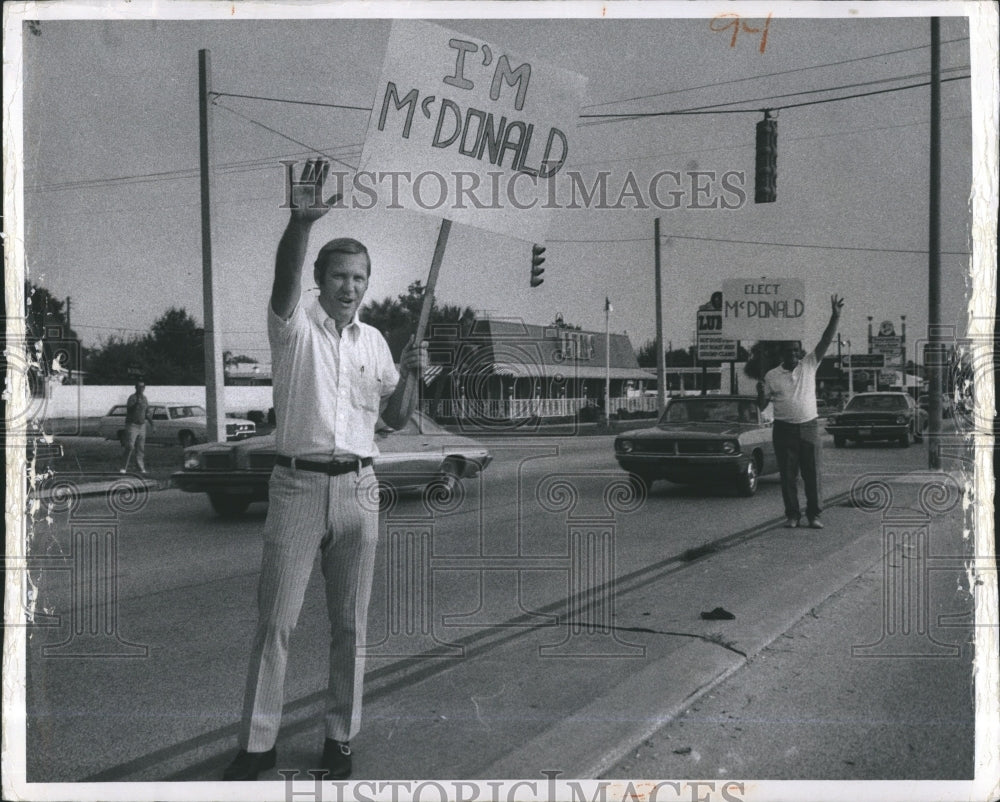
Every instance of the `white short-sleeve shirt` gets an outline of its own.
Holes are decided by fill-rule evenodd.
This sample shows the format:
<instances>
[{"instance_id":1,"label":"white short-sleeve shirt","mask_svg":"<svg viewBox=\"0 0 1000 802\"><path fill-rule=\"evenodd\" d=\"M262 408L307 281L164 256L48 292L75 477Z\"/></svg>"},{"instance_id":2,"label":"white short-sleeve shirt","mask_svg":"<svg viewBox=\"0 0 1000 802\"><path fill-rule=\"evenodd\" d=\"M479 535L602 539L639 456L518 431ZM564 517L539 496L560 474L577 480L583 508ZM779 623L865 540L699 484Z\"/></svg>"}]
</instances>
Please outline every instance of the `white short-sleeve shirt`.
<instances>
[{"instance_id":1,"label":"white short-sleeve shirt","mask_svg":"<svg viewBox=\"0 0 1000 802\"><path fill-rule=\"evenodd\" d=\"M818 368L818 361L814 350L802 358L793 370L789 371L780 365L767 373L764 378L764 395L773 403L775 420L796 424L805 423L818 417L816 402L816 376Z\"/></svg>"},{"instance_id":2,"label":"white short-sleeve shirt","mask_svg":"<svg viewBox=\"0 0 1000 802\"><path fill-rule=\"evenodd\" d=\"M378 453L374 440L374 431L384 401L394 390L400 378L384 336L376 329L354 318L339 335L334 320L329 317L315 298L301 299L287 320L282 320L268 304L268 331L272 357L273 394L276 418L276 444L279 455L301 458L327 459L352 456L371 457Z\"/></svg>"}]
</instances>

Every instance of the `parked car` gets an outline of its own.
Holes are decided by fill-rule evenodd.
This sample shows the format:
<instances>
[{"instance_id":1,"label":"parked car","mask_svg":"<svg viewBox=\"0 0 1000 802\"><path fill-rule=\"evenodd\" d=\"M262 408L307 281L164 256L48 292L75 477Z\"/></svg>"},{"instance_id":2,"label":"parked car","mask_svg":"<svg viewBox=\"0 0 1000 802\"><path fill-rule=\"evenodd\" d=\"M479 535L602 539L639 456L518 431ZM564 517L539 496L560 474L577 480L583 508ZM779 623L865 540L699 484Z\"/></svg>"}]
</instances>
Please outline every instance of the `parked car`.
<instances>
[{"instance_id":1,"label":"parked car","mask_svg":"<svg viewBox=\"0 0 1000 802\"><path fill-rule=\"evenodd\" d=\"M871 392L857 394L851 398L843 411L830 417L825 430L833 436L835 447L844 447L849 439L859 443L865 440L884 440L897 442L906 448L915 440L922 440L928 414L918 407L910 395L902 392Z\"/></svg>"},{"instance_id":2,"label":"parked car","mask_svg":"<svg viewBox=\"0 0 1000 802\"><path fill-rule=\"evenodd\" d=\"M186 447L199 443L204 443L208 441L206 412L203 407L181 402L150 402L153 425L146 428L146 443L179 444ZM112 407L107 414L101 418L98 429L100 436L110 440L117 440L124 445L126 404L119 404ZM226 441L243 440L256 434L256 425L250 420L226 417Z\"/></svg>"},{"instance_id":3,"label":"parked car","mask_svg":"<svg viewBox=\"0 0 1000 802\"><path fill-rule=\"evenodd\" d=\"M655 427L627 432L615 437L615 458L623 469L648 486L659 479L685 484L732 483L743 496L752 496L758 489L758 476L778 471L772 443L771 420L757 406L755 396L714 395L694 397L677 397L670 401Z\"/></svg>"},{"instance_id":4,"label":"parked car","mask_svg":"<svg viewBox=\"0 0 1000 802\"><path fill-rule=\"evenodd\" d=\"M376 442L379 452L374 463L374 469L380 484L400 492L422 489L432 482L438 482L443 492L453 492L462 479L475 477L491 463L493 454L483 445L473 439L448 432L418 410L404 428L397 431L383 425L376 430ZM232 517L243 513L252 502L267 501L269 480L277 454L274 435L267 435L233 445L217 443L191 447L184 451L184 469L174 473L171 478L173 485L187 492L206 493L213 509L222 517Z\"/></svg>"}]
</instances>

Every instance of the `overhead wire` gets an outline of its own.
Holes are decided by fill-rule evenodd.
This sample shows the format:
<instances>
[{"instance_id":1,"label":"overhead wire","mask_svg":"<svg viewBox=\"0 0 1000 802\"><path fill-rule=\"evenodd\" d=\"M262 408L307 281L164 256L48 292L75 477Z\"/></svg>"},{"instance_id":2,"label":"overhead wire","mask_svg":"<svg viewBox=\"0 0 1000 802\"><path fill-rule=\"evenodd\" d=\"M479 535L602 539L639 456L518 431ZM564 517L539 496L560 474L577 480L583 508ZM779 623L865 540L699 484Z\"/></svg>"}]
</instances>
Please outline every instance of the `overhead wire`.
<instances>
[{"instance_id":1,"label":"overhead wire","mask_svg":"<svg viewBox=\"0 0 1000 802\"><path fill-rule=\"evenodd\" d=\"M649 99L705 89L722 87L765 78L769 78L847 64L929 48L930 43L912 47L816 65L796 68L706 84L627 98L604 101L584 106L581 108L596 108L602 106ZM968 41L970 37L961 37L956 39L942 41L942 45Z\"/></svg>"},{"instance_id":2,"label":"overhead wire","mask_svg":"<svg viewBox=\"0 0 1000 802\"><path fill-rule=\"evenodd\" d=\"M825 250L834 250L917 255L928 255L928 250L920 249L879 248L873 247L828 245L747 240L672 234L663 234L660 239L666 241L673 239L768 247L780 247ZM552 243L575 244L591 244L637 242L648 242L654 240L653 236L641 236L637 237L573 239L569 238L551 238L546 241ZM970 251L942 251L937 252L943 255L970 256Z\"/></svg>"},{"instance_id":3,"label":"overhead wire","mask_svg":"<svg viewBox=\"0 0 1000 802\"><path fill-rule=\"evenodd\" d=\"M580 114L580 118L588 121L581 124L587 126L652 117L731 113L735 114L760 113L760 108L742 109L730 109L726 107L742 103L758 103L784 97L792 97L896 80L904 80L913 76L898 77L822 89L809 90L746 100L667 111L590 114ZM218 97L232 97L366 111L372 111L363 107L220 92L213 92L213 104L246 121L305 149L301 155L319 154L353 171L358 168L329 152L349 150L352 156L363 143L354 143L333 148L317 148L219 102ZM126 176L86 179L26 187L26 191L35 192L98 188L105 186L194 178L199 175L198 167ZM928 86L929 82L817 100L768 107L771 111L821 104ZM267 156L258 159L224 165L216 169L229 173L250 172L257 164L262 169L269 169L273 164L267 162ZM968 75L942 79L942 82L969 79ZM966 67L953 67L944 72L955 71ZM886 55L906 51L890 51Z\"/></svg>"},{"instance_id":4,"label":"overhead wire","mask_svg":"<svg viewBox=\"0 0 1000 802\"><path fill-rule=\"evenodd\" d=\"M785 97L792 97L866 85L894 80L902 80L906 78L898 78L848 85L827 89L810 90L747 100L733 101L707 106L693 107L685 109L651 112L636 112L589 114L581 114L580 118L599 120L615 120L622 121L652 117L734 113L758 113L762 110L757 107L745 109L729 109L725 107L743 103L755 103ZM930 86L930 81L915 84L841 96L781 105L767 106L768 111L776 111L834 102ZM970 78L970 74L941 79L942 83ZM949 69L967 69L967 67Z\"/></svg>"}]
</instances>

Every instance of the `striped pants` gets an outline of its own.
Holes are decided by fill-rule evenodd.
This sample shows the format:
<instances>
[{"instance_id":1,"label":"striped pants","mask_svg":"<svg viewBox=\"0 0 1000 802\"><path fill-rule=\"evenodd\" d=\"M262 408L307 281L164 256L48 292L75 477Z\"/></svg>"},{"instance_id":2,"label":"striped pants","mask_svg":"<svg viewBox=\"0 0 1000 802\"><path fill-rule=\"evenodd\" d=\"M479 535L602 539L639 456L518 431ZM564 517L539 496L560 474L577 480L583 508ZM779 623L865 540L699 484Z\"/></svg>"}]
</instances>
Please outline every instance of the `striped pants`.
<instances>
[{"instance_id":1,"label":"striped pants","mask_svg":"<svg viewBox=\"0 0 1000 802\"><path fill-rule=\"evenodd\" d=\"M258 590L258 623L251 653L239 739L240 746L250 752L268 751L275 743L281 719L289 639L297 621L317 551L321 556L331 634L325 724L326 737L347 742L359 730L363 689L364 657L358 653L364 640L378 535L378 508L369 491L375 482L372 467L334 477L276 466L269 482L269 507L265 526L263 555Z\"/></svg>"}]
</instances>

